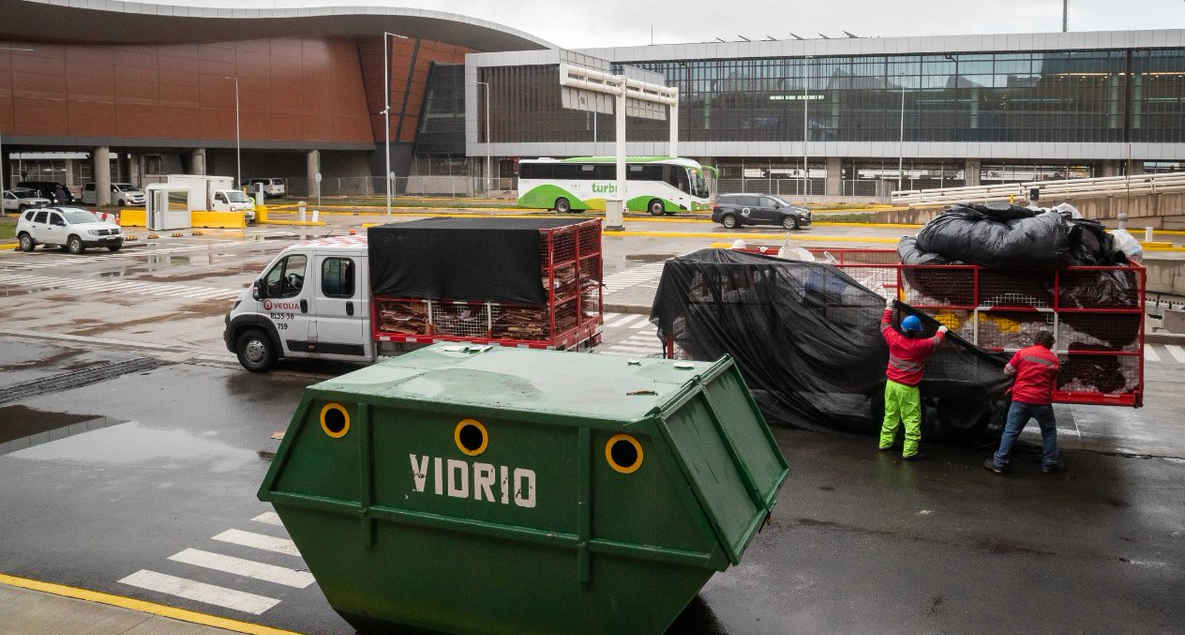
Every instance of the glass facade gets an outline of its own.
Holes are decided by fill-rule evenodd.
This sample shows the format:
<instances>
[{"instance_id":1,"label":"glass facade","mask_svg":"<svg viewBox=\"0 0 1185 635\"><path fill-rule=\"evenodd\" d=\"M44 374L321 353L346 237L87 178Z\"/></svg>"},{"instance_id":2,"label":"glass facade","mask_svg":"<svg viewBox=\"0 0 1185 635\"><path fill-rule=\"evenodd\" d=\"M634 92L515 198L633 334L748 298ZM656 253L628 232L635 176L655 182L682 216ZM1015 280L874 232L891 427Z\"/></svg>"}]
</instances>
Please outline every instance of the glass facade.
<instances>
[{"instance_id":1,"label":"glass facade","mask_svg":"<svg viewBox=\"0 0 1185 635\"><path fill-rule=\"evenodd\" d=\"M464 154L465 103L464 64L441 64L433 63L430 67L426 84L426 91L421 110L416 138L415 151L417 155L442 155Z\"/></svg>"},{"instance_id":2,"label":"glass facade","mask_svg":"<svg viewBox=\"0 0 1185 635\"><path fill-rule=\"evenodd\" d=\"M686 141L802 141L805 131L810 141L863 142L1030 142L1185 142L1185 49L1139 49L1000 53L635 61L628 64L659 73L680 90L680 139ZM594 139L594 116L561 108L556 66L481 67L481 81L491 82L492 137L495 142L586 141ZM629 140L659 141L666 137L666 122L631 118ZM596 115L596 137L607 142L613 139L613 116ZM484 106L479 97L479 142L485 141Z\"/></svg>"}]
</instances>

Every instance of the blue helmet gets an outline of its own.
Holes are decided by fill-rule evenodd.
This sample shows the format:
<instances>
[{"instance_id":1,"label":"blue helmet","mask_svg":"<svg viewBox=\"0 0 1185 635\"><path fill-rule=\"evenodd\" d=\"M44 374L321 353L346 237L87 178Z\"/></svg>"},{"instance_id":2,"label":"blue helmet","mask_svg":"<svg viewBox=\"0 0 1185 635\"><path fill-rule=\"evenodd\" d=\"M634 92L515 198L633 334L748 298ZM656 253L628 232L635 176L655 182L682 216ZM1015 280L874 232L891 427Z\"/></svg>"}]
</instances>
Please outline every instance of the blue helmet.
<instances>
[{"instance_id":1,"label":"blue helmet","mask_svg":"<svg viewBox=\"0 0 1185 635\"><path fill-rule=\"evenodd\" d=\"M913 333L922 331L922 324L918 317L911 315L907 315L901 322L901 326L904 331Z\"/></svg>"}]
</instances>

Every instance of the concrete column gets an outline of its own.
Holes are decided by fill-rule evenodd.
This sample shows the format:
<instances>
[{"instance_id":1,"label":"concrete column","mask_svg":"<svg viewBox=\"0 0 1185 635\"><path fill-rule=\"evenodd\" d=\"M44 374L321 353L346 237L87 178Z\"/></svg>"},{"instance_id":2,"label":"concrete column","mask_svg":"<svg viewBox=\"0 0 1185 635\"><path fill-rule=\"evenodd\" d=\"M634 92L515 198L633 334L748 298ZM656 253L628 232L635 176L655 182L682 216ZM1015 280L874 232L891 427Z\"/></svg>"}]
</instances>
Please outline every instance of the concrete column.
<instances>
[{"instance_id":1,"label":"concrete column","mask_svg":"<svg viewBox=\"0 0 1185 635\"><path fill-rule=\"evenodd\" d=\"M1107 177L1122 176L1122 162L1117 160L1103 160L1102 165L1103 177Z\"/></svg>"},{"instance_id":2,"label":"concrete column","mask_svg":"<svg viewBox=\"0 0 1185 635\"><path fill-rule=\"evenodd\" d=\"M315 176L320 170L320 159L318 150L309 150L306 156L306 171L308 195L310 199L318 197L320 185L316 182Z\"/></svg>"},{"instance_id":3,"label":"concrete column","mask_svg":"<svg viewBox=\"0 0 1185 635\"><path fill-rule=\"evenodd\" d=\"M110 154L109 147L105 146L98 146L92 152L93 164L93 172L96 189L97 205L110 205L111 201L111 183Z\"/></svg>"},{"instance_id":4,"label":"concrete column","mask_svg":"<svg viewBox=\"0 0 1185 635\"><path fill-rule=\"evenodd\" d=\"M117 152L118 178L120 182L127 182L131 181L130 168L130 161L128 153L124 152Z\"/></svg>"},{"instance_id":5,"label":"concrete column","mask_svg":"<svg viewBox=\"0 0 1185 635\"><path fill-rule=\"evenodd\" d=\"M979 159L966 159L965 164L965 186L969 187L978 186L981 184L980 178L982 161Z\"/></svg>"},{"instance_id":6,"label":"concrete column","mask_svg":"<svg viewBox=\"0 0 1185 635\"><path fill-rule=\"evenodd\" d=\"M75 168L75 159L65 159L64 162L65 175L64 173L66 187L71 190L74 186L78 185Z\"/></svg>"},{"instance_id":7,"label":"concrete column","mask_svg":"<svg viewBox=\"0 0 1185 635\"><path fill-rule=\"evenodd\" d=\"M842 158L838 157L829 157L826 159L825 176L825 196L842 196Z\"/></svg>"},{"instance_id":8,"label":"concrete column","mask_svg":"<svg viewBox=\"0 0 1185 635\"><path fill-rule=\"evenodd\" d=\"M128 180L134 185L142 188L142 170L141 155L131 155L128 160L129 168L129 172L127 176Z\"/></svg>"},{"instance_id":9,"label":"concrete column","mask_svg":"<svg viewBox=\"0 0 1185 635\"><path fill-rule=\"evenodd\" d=\"M192 150L191 169L191 173L195 175L207 175L206 149L202 148L196 148Z\"/></svg>"},{"instance_id":10,"label":"concrete column","mask_svg":"<svg viewBox=\"0 0 1185 635\"><path fill-rule=\"evenodd\" d=\"M1134 161L1134 159L1131 163L1131 176L1140 175L1145 173L1143 161Z\"/></svg>"}]
</instances>

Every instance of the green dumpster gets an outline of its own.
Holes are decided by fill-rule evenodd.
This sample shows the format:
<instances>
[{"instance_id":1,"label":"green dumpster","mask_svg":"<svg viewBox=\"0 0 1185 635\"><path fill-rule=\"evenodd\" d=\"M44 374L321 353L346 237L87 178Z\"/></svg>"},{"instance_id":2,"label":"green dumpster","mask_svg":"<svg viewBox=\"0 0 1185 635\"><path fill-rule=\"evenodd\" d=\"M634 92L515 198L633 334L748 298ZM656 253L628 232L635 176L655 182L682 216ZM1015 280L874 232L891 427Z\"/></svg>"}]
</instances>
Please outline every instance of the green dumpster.
<instances>
[{"instance_id":1,"label":"green dumpster","mask_svg":"<svg viewBox=\"0 0 1185 635\"><path fill-rule=\"evenodd\" d=\"M663 632L715 572L735 564L769 515L788 466L730 357L711 363L645 359L485 346L439 344L308 387L260 489L258 498L272 503L332 606L359 631L411 628L467 633Z\"/></svg>"}]
</instances>

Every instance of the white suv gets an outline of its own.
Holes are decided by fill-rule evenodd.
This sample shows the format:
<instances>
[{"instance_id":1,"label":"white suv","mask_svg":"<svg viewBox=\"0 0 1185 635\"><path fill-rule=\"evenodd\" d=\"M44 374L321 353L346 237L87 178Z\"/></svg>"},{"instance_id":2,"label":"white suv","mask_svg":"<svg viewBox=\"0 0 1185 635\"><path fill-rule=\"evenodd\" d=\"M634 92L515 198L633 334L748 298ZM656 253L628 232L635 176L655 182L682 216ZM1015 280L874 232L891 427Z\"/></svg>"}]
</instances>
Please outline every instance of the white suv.
<instances>
[{"instance_id":1,"label":"white suv","mask_svg":"<svg viewBox=\"0 0 1185 635\"><path fill-rule=\"evenodd\" d=\"M123 237L119 226L113 223L101 220L93 213L85 209L69 207L52 207L41 209L24 211L17 224L16 232L22 251L30 252L39 244L65 246L72 254L82 254L87 247L102 246L113 252L117 251L123 246Z\"/></svg>"}]
</instances>

